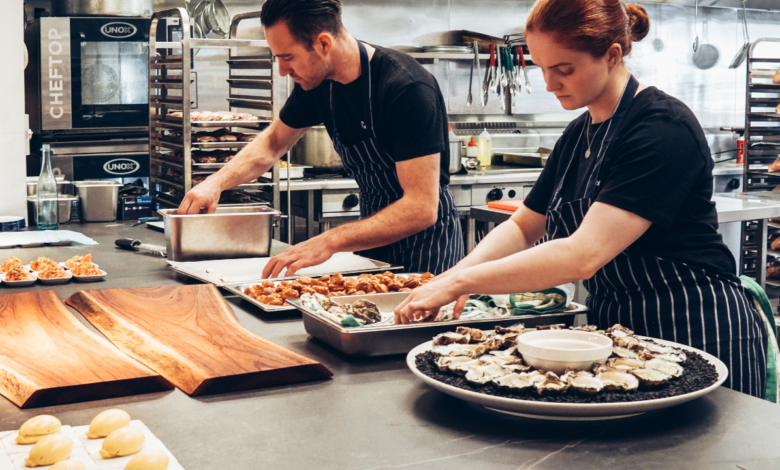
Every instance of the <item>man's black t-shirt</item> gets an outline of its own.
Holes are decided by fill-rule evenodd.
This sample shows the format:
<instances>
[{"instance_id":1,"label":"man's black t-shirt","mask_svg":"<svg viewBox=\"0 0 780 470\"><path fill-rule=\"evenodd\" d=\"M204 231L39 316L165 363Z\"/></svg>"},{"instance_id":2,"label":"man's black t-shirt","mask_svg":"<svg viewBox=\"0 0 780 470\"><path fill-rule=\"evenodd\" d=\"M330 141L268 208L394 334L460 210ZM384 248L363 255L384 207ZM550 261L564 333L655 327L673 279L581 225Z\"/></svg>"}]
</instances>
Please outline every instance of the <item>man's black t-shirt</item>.
<instances>
[{"instance_id":1,"label":"man's black t-shirt","mask_svg":"<svg viewBox=\"0 0 780 470\"><path fill-rule=\"evenodd\" d=\"M735 279L736 263L717 230L718 226L715 204L711 200L713 189L713 161L702 129L695 116L684 103L650 86L636 96L620 129L608 149L598 177L600 182L592 201L605 203L636 214L652 222L650 228L628 248L639 252L700 267L712 273ZM597 146L604 135L603 130L594 137L591 159L584 159L586 144L583 128L587 123L587 112L570 124L557 143L539 179L525 201L525 206L540 214L546 214L553 193L571 161L572 167L564 183L563 202L584 197L586 176L591 173ZM579 146L576 141L582 132Z\"/></svg>"},{"instance_id":2,"label":"man's black t-shirt","mask_svg":"<svg viewBox=\"0 0 780 470\"><path fill-rule=\"evenodd\" d=\"M374 128L379 143L397 163L437 153L441 153L440 176L440 185L449 184L448 124L446 104L435 77L424 69L415 59L403 53L390 49L374 46L376 50L370 61L371 79L371 100ZM360 77L356 80L347 84L326 80L314 89L305 92L297 83L280 113L280 120L290 127L299 129L324 123L332 139L334 136L334 119L343 145L350 146L362 140L363 130L360 123L369 119L363 116L364 104ZM333 94L333 113L331 107L330 90L332 85Z\"/></svg>"}]
</instances>

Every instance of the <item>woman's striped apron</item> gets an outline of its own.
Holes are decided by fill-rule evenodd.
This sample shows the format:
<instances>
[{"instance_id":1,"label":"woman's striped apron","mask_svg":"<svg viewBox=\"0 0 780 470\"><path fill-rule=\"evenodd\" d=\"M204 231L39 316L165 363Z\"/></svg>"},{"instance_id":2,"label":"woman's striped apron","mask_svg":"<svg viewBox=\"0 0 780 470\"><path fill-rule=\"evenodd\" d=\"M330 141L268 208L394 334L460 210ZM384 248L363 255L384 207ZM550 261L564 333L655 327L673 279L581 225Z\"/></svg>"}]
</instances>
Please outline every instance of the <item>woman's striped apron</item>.
<instances>
[{"instance_id":1,"label":"woman's striped apron","mask_svg":"<svg viewBox=\"0 0 780 470\"><path fill-rule=\"evenodd\" d=\"M341 142L334 113L332 82L330 92L330 106L334 129L333 140L335 149L340 156L348 174L357 181L360 191L360 216L365 219L403 197L403 190L399 182L394 159L380 145L375 134L371 104L371 78L370 63L364 45L358 40L361 62L361 81L363 93L364 119L361 123L365 138L354 145L346 146ZM453 196L448 186L444 185L439 188L438 216L435 224L422 231L388 245L359 252L360 255L398 265L404 266L407 272L430 272L438 275L453 266L464 257L464 241L460 222Z\"/></svg>"},{"instance_id":2,"label":"woman's striped apron","mask_svg":"<svg viewBox=\"0 0 780 470\"><path fill-rule=\"evenodd\" d=\"M588 291L589 322L603 329L618 323L630 328L638 334L676 342L698 348L719 358L729 368L730 376L724 384L732 389L763 398L765 393L767 336L760 319L742 286L733 280L678 261L667 260L650 255L638 253L628 248L583 283ZM573 155L566 170L553 195L547 213L547 232L550 239L564 238L572 235L583 221L600 185L599 172L607 149L617 132L632 102L638 86L636 79L631 76L597 154L593 171L589 177L583 198L566 202L561 199L561 190L572 161L580 155ZM574 148L579 149L582 131Z\"/></svg>"}]
</instances>

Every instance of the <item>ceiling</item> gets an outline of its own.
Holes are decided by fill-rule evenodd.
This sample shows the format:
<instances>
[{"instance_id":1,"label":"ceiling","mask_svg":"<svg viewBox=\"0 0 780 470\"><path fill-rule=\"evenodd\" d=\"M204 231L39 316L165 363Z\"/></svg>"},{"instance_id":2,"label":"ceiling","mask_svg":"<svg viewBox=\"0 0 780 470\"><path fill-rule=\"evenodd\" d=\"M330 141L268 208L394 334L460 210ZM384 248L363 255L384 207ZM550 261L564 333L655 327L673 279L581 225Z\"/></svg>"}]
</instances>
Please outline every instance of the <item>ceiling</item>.
<instances>
[{"instance_id":1,"label":"ceiling","mask_svg":"<svg viewBox=\"0 0 780 470\"><path fill-rule=\"evenodd\" d=\"M780 0L746 0L746 7L749 9L759 10L780 11ZM699 6L708 7L735 8L741 8L742 4L741 0L699 0ZM637 3L663 3L690 6L694 6L697 0L638 0Z\"/></svg>"}]
</instances>

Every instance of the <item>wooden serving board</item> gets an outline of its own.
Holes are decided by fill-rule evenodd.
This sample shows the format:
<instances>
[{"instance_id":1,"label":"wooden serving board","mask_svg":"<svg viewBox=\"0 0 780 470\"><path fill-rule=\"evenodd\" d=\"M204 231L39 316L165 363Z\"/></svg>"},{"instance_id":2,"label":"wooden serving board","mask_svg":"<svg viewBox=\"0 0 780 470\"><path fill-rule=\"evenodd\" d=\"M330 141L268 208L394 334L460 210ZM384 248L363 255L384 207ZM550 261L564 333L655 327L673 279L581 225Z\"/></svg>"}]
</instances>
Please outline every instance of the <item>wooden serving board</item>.
<instances>
[{"instance_id":1,"label":"wooden serving board","mask_svg":"<svg viewBox=\"0 0 780 470\"><path fill-rule=\"evenodd\" d=\"M0 389L0 393L18 406L25 408L44 406L131 395L171 389L174 388L158 374L124 355L103 338L91 331L72 314L52 291L0 295Z\"/></svg>"},{"instance_id":2,"label":"wooden serving board","mask_svg":"<svg viewBox=\"0 0 780 470\"><path fill-rule=\"evenodd\" d=\"M321 364L277 345L253 334L241 326L232 310L214 285L194 285L79 291L66 300L122 351L156 371L186 393L194 396L242 390L331 377L332 373Z\"/></svg>"}]
</instances>

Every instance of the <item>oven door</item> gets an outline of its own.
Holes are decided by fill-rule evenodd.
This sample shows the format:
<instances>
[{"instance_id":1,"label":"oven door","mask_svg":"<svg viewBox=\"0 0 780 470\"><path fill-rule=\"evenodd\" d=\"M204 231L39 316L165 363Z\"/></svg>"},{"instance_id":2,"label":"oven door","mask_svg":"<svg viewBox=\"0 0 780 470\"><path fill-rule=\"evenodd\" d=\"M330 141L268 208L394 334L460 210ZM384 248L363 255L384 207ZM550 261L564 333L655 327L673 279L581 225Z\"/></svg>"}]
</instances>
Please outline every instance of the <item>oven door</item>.
<instances>
[{"instance_id":1,"label":"oven door","mask_svg":"<svg viewBox=\"0 0 780 470\"><path fill-rule=\"evenodd\" d=\"M72 100L72 129L123 129L148 126L149 117L148 104L149 97L148 46L150 19L138 18L70 18Z\"/></svg>"}]
</instances>

